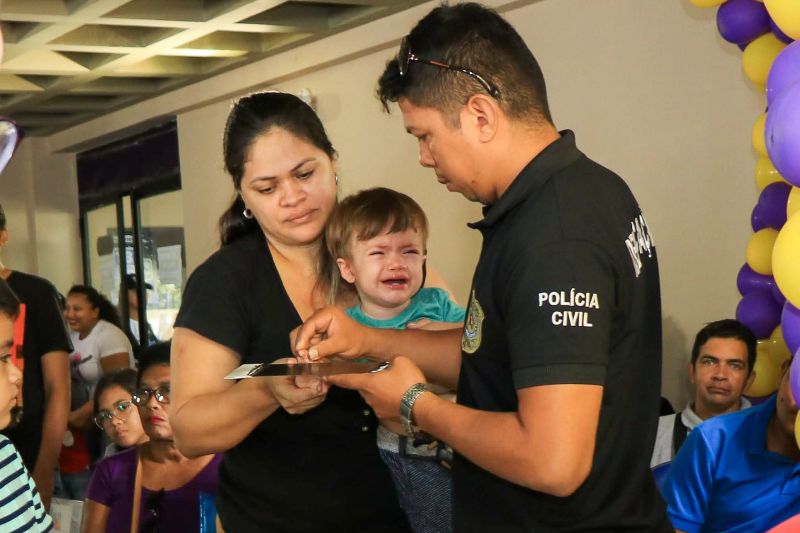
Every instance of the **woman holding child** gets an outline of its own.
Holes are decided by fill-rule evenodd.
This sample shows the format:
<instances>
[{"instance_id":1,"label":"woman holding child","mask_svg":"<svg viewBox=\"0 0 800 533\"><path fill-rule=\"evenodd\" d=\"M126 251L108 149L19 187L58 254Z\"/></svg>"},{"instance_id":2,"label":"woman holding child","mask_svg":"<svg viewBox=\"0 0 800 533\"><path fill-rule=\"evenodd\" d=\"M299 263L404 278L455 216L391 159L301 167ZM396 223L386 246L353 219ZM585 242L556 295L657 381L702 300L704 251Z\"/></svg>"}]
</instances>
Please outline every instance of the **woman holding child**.
<instances>
[{"instance_id":1,"label":"woman holding child","mask_svg":"<svg viewBox=\"0 0 800 533\"><path fill-rule=\"evenodd\" d=\"M237 192L236 200L220 222L222 247L194 272L187 283L173 339L173 391L171 416L179 449L190 456L226 451L220 471L218 510L225 531L406 531L408 527L375 444L377 419L357 393L329 387L321 380L285 377L227 381L222 378L242 363L274 362L291 354L289 333L328 300L334 264L325 260L324 227L336 203L335 152L315 112L298 98L284 93L257 93L238 100L229 116L224 137L224 160Z\"/></svg>"}]
</instances>

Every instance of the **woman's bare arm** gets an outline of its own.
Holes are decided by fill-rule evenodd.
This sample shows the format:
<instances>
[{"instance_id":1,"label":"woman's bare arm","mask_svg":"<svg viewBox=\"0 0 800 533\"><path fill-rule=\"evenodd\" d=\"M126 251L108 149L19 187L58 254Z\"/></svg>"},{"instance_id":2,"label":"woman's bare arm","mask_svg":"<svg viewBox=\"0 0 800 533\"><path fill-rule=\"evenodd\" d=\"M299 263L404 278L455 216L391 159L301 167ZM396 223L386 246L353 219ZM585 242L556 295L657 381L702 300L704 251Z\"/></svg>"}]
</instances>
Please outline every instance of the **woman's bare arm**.
<instances>
[{"instance_id":1,"label":"woman's bare arm","mask_svg":"<svg viewBox=\"0 0 800 533\"><path fill-rule=\"evenodd\" d=\"M84 503L81 527L81 533L87 533L102 532L106 531L107 524L111 509L110 507L95 501L87 498Z\"/></svg>"},{"instance_id":2,"label":"woman's bare arm","mask_svg":"<svg viewBox=\"0 0 800 533\"><path fill-rule=\"evenodd\" d=\"M223 378L240 364L239 356L230 349L186 328L176 328L172 339L171 360L171 407L170 418L177 446L184 455L192 457L225 451L240 443L256 426L281 407L291 414L299 414L319 405L325 398L328 387L318 380L299 384L292 377L246 379L234 382Z\"/></svg>"}]
</instances>

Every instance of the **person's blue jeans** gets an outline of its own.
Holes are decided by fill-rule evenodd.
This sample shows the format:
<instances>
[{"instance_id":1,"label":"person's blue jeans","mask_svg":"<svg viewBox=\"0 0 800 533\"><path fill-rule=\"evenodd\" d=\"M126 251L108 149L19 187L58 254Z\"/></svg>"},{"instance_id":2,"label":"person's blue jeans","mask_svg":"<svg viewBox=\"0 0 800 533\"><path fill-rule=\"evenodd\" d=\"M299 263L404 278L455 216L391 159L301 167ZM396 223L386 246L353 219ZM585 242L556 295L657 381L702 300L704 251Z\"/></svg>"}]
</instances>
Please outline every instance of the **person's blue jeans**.
<instances>
[{"instance_id":1,"label":"person's blue jeans","mask_svg":"<svg viewBox=\"0 0 800 533\"><path fill-rule=\"evenodd\" d=\"M54 486L54 497L84 501L90 478L91 473L89 469L73 474L64 474L57 471Z\"/></svg>"},{"instance_id":2,"label":"person's blue jeans","mask_svg":"<svg viewBox=\"0 0 800 533\"><path fill-rule=\"evenodd\" d=\"M380 456L389 469L398 494L400 503L415 533L450 533L452 529L451 478L449 470L431 458L415 458L379 448Z\"/></svg>"}]
</instances>

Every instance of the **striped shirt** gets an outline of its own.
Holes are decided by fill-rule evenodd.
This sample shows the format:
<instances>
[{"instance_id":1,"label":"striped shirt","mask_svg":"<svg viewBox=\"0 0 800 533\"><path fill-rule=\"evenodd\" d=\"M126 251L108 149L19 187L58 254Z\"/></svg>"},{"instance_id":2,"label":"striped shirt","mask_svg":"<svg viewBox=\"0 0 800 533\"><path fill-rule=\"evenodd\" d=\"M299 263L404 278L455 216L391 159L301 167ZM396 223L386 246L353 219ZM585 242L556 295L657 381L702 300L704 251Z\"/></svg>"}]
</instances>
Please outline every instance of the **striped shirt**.
<instances>
[{"instance_id":1,"label":"striped shirt","mask_svg":"<svg viewBox=\"0 0 800 533\"><path fill-rule=\"evenodd\" d=\"M45 510L35 485L24 465L14 445L4 436L0 434L0 531L6 533L49 532L53 531L53 521Z\"/></svg>"}]
</instances>

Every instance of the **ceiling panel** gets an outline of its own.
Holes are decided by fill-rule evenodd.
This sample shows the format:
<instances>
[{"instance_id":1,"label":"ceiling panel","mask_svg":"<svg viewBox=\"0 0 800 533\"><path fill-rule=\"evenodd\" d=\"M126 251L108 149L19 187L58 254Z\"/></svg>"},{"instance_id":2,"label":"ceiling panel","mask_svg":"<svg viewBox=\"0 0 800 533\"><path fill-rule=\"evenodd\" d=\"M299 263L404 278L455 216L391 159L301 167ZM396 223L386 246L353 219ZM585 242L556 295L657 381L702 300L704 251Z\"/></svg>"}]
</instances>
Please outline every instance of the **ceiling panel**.
<instances>
[{"instance_id":1,"label":"ceiling panel","mask_svg":"<svg viewBox=\"0 0 800 533\"><path fill-rule=\"evenodd\" d=\"M111 111L285 50L391 14L418 4L423 0L87 0L3 0L0 20L6 43L4 61L0 66L0 115L13 117L28 135L47 135Z\"/></svg>"}]
</instances>

